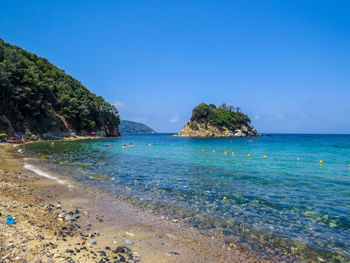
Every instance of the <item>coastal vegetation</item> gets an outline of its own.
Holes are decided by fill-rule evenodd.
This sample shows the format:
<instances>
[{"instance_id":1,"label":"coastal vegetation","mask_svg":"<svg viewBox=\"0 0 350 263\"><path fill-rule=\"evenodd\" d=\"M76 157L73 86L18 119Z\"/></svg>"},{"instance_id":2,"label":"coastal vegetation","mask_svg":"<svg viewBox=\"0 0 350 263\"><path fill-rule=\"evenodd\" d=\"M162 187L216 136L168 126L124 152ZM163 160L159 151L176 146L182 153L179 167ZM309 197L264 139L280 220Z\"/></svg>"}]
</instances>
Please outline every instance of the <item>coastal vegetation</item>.
<instances>
[{"instance_id":1,"label":"coastal vegetation","mask_svg":"<svg viewBox=\"0 0 350 263\"><path fill-rule=\"evenodd\" d=\"M249 117L245 114L241 112L239 107L230 106L223 103L217 108L216 105L212 104L201 103L193 109L192 114L191 120L192 122L192 126L194 126L193 122L203 122L208 123L215 126L224 126L231 130L237 128L242 125L248 126L251 121Z\"/></svg>"},{"instance_id":2,"label":"coastal vegetation","mask_svg":"<svg viewBox=\"0 0 350 263\"><path fill-rule=\"evenodd\" d=\"M122 120L120 121L119 130L121 134L134 133L155 133L155 131L153 129L146 125L142 123L132 121Z\"/></svg>"},{"instance_id":3,"label":"coastal vegetation","mask_svg":"<svg viewBox=\"0 0 350 263\"><path fill-rule=\"evenodd\" d=\"M0 39L0 130L4 132L20 132L28 134L37 134L50 133L58 135L68 134L72 131L79 133L84 132L99 131L103 134L109 136L115 136L119 135L118 126L120 122L117 109L102 98L92 93L84 86L80 82L52 64L45 58L40 57L21 48L7 43Z\"/></svg>"}]
</instances>

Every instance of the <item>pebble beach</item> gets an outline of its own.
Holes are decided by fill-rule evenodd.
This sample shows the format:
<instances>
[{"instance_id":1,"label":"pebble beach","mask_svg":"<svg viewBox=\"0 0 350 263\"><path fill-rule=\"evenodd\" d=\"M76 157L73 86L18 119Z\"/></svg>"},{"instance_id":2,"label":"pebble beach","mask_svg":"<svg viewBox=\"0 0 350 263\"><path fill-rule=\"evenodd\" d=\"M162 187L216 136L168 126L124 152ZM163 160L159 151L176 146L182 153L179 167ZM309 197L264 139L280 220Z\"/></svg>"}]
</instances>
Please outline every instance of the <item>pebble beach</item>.
<instances>
[{"instance_id":1,"label":"pebble beach","mask_svg":"<svg viewBox=\"0 0 350 263\"><path fill-rule=\"evenodd\" d=\"M213 237L204 236L192 228L186 228L178 222L155 216L148 212L119 201L108 195L80 186L76 181L65 184L46 178L41 177L29 170L23 168L24 159L14 146L2 144L0 148L1 153L0 170L0 262L244 262L270 262L271 260L260 258L248 251L243 247L238 247L232 243L222 242ZM8 215L12 216L16 222L15 224L4 224Z\"/></svg>"}]
</instances>

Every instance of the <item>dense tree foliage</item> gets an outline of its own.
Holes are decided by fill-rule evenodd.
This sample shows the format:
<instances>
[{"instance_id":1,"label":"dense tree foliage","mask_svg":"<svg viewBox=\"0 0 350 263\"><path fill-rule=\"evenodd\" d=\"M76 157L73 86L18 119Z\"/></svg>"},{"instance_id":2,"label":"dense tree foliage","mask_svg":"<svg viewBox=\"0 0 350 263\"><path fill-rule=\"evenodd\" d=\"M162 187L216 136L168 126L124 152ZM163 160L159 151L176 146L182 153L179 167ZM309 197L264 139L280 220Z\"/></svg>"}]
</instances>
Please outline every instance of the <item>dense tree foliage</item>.
<instances>
[{"instance_id":1,"label":"dense tree foliage","mask_svg":"<svg viewBox=\"0 0 350 263\"><path fill-rule=\"evenodd\" d=\"M224 103L218 107L212 104L209 105L205 103L201 103L193 109L192 113L191 122L197 122L208 123L212 125L221 127L222 126L226 127L231 130L235 129L242 125L248 126L251 121L247 115L241 112L239 107L236 108L232 106L227 105ZM196 129L195 124L191 123L193 127L190 128Z\"/></svg>"},{"instance_id":2,"label":"dense tree foliage","mask_svg":"<svg viewBox=\"0 0 350 263\"><path fill-rule=\"evenodd\" d=\"M122 120L120 121L119 130L121 134L132 133L154 133L155 131L146 125L142 123L124 120Z\"/></svg>"},{"instance_id":3,"label":"dense tree foliage","mask_svg":"<svg viewBox=\"0 0 350 263\"><path fill-rule=\"evenodd\" d=\"M62 131L66 129L67 124L72 129L78 132L85 130L90 131L104 129L110 135L117 135L118 131L119 119L116 108L108 103L103 98L92 93L77 80L67 74L62 70L50 63L45 59L5 42L0 38L0 127L10 127L14 130L23 132L27 129L33 132L37 132L41 133L59 129Z\"/></svg>"}]
</instances>

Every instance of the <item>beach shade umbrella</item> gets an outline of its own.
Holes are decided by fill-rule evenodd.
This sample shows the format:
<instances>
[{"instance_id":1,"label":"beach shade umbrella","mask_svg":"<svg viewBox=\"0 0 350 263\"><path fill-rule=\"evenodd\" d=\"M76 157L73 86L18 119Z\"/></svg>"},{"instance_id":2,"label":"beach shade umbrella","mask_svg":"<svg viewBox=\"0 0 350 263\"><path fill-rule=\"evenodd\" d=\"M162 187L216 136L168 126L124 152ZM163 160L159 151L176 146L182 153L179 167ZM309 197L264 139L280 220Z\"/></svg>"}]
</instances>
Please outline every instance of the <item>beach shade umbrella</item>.
<instances>
[{"instance_id":1,"label":"beach shade umbrella","mask_svg":"<svg viewBox=\"0 0 350 263\"><path fill-rule=\"evenodd\" d=\"M100 134L100 132L96 132L96 134Z\"/></svg>"},{"instance_id":2,"label":"beach shade umbrella","mask_svg":"<svg viewBox=\"0 0 350 263\"><path fill-rule=\"evenodd\" d=\"M2 133L1 136L7 137L8 135L6 133Z\"/></svg>"},{"instance_id":3,"label":"beach shade umbrella","mask_svg":"<svg viewBox=\"0 0 350 263\"><path fill-rule=\"evenodd\" d=\"M97 133L95 132L91 132L91 135L95 135Z\"/></svg>"},{"instance_id":4,"label":"beach shade umbrella","mask_svg":"<svg viewBox=\"0 0 350 263\"><path fill-rule=\"evenodd\" d=\"M15 132L15 135L20 136L21 136L21 132Z\"/></svg>"}]
</instances>

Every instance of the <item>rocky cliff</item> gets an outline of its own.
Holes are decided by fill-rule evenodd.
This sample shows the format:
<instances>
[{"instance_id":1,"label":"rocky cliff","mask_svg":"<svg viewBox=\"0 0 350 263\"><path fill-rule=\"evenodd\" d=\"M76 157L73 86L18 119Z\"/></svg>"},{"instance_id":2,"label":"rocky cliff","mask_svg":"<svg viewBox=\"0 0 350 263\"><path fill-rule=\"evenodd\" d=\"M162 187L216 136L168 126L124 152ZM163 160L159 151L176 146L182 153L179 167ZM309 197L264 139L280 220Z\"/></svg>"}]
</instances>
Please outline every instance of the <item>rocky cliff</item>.
<instances>
[{"instance_id":1,"label":"rocky cliff","mask_svg":"<svg viewBox=\"0 0 350 263\"><path fill-rule=\"evenodd\" d=\"M251 126L247 126L243 125L235 130L231 130L226 127L220 127L214 126L210 124L194 122L190 122L185 125L183 129L179 132L177 136L184 137L251 137L262 136ZM194 125L198 128L193 129Z\"/></svg>"},{"instance_id":2,"label":"rocky cliff","mask_svg":"<svg viewBox=\"0 0 350 263\"><path fill-rule=\"evenodd\" d=\"M77 80L52 64L47 59L40 57L21 48L7 43L0 39L0 133L4 132L11 135L15 132L20 132L30 138L49 138L69 136L73 133L82 134L98 133L104 136L120 136L118 126L120 121L117 110L114 106L105 101L103 98L92 93Z\"/></svg>"},{"instance_id":3,"label":"rocky cliff","mask_svg":"<svg viewBox=\"0 0 350 263\"><path fill-rule=\"evenodd\" d=\"M217 108L214 104L209 105L202 103L193 109L193 111L191 119L177 135L181 137L245 137L262 136L254 128L253 126L250 126L250 121L249 117L241 112L237 108L223 104Z\"/></svg>"}]
</instances>

